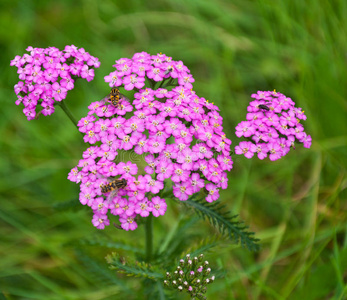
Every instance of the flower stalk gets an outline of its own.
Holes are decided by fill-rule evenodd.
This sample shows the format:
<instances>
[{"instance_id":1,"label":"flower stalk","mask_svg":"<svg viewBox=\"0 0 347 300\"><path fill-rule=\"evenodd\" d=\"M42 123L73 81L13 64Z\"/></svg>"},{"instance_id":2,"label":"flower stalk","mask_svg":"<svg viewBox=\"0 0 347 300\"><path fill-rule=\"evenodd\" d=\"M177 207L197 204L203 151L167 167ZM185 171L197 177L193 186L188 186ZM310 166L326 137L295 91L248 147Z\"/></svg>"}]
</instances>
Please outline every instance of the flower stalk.
<instances>
[{"instance_id":1,"label":"flower stalk","mask_svg":"<svg viewBox=\"0 0 347 300\"><path fill-rule=\"evenodd\" d=\"M59 102L58 104L68 117L71 121L76 127L78 130L77 122L76 118L73 115L71 111L67 106L64 101Z\"/></svg>"},{"instance_id":2,"label":"flower stalk","mask_svg":"<svg viewBox=\"0 0 347 300\"><path fill-rule=\"evenodd\" d=\"M153 246L153 215L151 214L146 218L145 229L146 247L146 261L149 262L152 260Z\"/></svg>"}]
</instances>

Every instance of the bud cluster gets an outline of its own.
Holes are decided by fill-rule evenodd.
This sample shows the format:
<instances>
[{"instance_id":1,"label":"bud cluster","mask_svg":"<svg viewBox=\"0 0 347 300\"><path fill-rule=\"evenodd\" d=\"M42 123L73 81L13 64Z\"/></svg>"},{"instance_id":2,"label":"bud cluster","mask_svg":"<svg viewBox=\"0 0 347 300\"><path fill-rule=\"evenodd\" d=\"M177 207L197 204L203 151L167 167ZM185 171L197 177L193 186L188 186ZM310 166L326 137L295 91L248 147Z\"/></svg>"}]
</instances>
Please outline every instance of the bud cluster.
<instances>
[{"instance_id":1,"label":"bud cluster","mask_svg":"<svg viewBox=\"0 0 347 300\"><path fill-rule=\"evenodd\" d=\"M98 58L92 56L82 48L81 49L73 45L64 47L66 48L62 51L55 47L39 48L28 47L26 50L30 52L30 54L25 53L22 57L17 55L9 64L18 68L17 72L20 80L14 87L17 97L16 106L23 102L24 106L23 112L26 116L28 120L32 120L41 113L46 116L52 114L55 110L54 105L56 101L59 102L65 99L67 95L67 91L74 88L74 79L80 77L90 81L94 78L94 68L98 68L100 65ZM39 103L41 108L37 114L36 108Z\"/></svg>"},{"instance_id":2,"label":"bud cluster","mask_svg":"<svg viewBox=\"0 0 347 300\"><path fill-rule=\"evenodd\" d=\"M180 259L180 264L173 273L166 272L166 280L164 280L164 286L171 287L180 291L184 290L188 292L193 299L207 299L204 295L207 290L207 285L211 283L215 280L215 276L210 276L211 270L208 266L208 261L203 261L203 254L201 254L197 257L192 258L188 253L185 259Z\"/></svg>"}]
</instances>

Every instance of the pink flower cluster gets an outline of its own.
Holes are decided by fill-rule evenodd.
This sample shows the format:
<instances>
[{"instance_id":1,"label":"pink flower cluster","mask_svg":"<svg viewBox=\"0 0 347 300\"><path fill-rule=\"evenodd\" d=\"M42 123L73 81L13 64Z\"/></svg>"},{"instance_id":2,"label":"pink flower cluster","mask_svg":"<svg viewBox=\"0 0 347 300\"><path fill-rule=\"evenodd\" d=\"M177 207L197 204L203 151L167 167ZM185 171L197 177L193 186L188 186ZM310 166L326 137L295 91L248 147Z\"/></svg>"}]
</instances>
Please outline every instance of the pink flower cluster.
<instances>
[{"instance_id":1,"label":"pink flower cluster","mask_svg":"<svg viewBox=\"0 0 347 300\"><path fill-rule=\"evenodd\" d=\"M268 154L271 161L279 159L287 154L292 146L295 149L294 143L296 139L303 144L303 147L310 148L311 144L311 136L306 134L300 120L307 120L301 108L295 108L295 104L291 99L280 93L275 91L260 91L250 96L256 100L250 102L247 110L248 112L246 116L247 121L243 121L236 126L236 135L239 137L246 137L252 141L244 141L235 147L235 154L244 154L246 158L251 158L256 152L259 159L264 159Z\"/></svg>"},{"instance_id":2,"label":"pink flower cluster","mask_svg":"<svg viewBox=\"0 0 347 300\"><path fill-rule=\"evenodd\" d=\"M100 66L98 59L92 56L82 48L78 48L73 45L67 47L62 51L54 47L44 48L37 48L29 47L26 49L30 54L25 53L23 56L16 56L9 65L17 67L20 81L13 87L17 96L16 104L24 103L24 107L23 112L26 116L28 120L33 120L37 114L50 115L54 112L54 101L59 102L66 98L67 91L74 88L74 78L80 77L85 78L88 82L94 78L94 69ZM39 103L42 109L37 113L36 108Z\"/></svg>"},{"instance_id":3,"label":"pink flower cluster","mask_svg":"<svg viewBox=\"0 0 347 300\"><path fill-rule=\"evenodd\" d=\"M68 179L80 184L80 202L91 207L94 213L93 224L101 230L110 223L106 213L118 216L122 228L126 230L136 230L136 217L146 217L151 213L156 217L165 213L167 205L159 194L164 188L164 183L171 188L171 181L174 196L183 201L193 194L205 189L206 193L206 201L211 202L219 198L219 188L226 189L228 180L226 172L232 169L232 160L230 154L231 141L223 134L222 119L218 112L218 107L197 96L191 88L192 78L187 68L180 62L176 62L162 54L152 55L143 52L135 54L132 59L120 59L116 65L117 70L104 78L107 82L112 77L121 81L112 81L112 86L122 84L129 89L128 75L143 69L144 74L136 76L137 82L131 81L136 91L132 101L122 97L117 108L107 98L93 103L89 106L90 111L86 117L81 119L78 124L80 131L85 134L84 141L93 144L83 154L83 158L69 174ZM117 196L113 191L103 194L100 187L116 179L125 179L127 183L126 187L118 189ZM165 82L158 82L159 88L140 88L144 85L135 86L146 76L155 82L157 78ZM115 158L126 150L134 154L132 161L115 163ZM176 86L170 90L161 87L177 78Z\"/></svg>"}]
</instances>

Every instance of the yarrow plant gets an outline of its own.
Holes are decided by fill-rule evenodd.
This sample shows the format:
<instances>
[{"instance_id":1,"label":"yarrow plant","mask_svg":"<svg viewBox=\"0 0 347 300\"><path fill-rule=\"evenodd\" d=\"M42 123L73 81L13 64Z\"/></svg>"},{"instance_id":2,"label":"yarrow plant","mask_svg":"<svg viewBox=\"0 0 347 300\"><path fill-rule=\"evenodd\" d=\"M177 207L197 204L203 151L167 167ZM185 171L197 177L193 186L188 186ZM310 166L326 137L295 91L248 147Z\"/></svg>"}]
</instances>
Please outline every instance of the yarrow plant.
<instances>
[{"instance_id":1,"label":"yarrow plant","mask_svg":"<svg viewBox=\"0 0 347 300\"><path fill-rule=\"evenodd\" d=\"M137 228L136 217L148 217L149 213L157 217L164 214L167 206L165 200L159 196L164 187L164 182L172 181L173 196L184 202L193 194L205 189L207 194L206 201L211 202L219 198L218 190L227 188L227 178L226 171L230 171L232 167L230 152L231 141L227 139L222 126L222 118L218 112L218 107L197 95L192 89L194 80L188 68L180 61L175 61L163 54L153 55L142 52L134 55L131 59L125 58L116 61L115 70L105 77L105 81L112 87L124 86L124 90L135 90L133 102L121 94L119 105L113 105L109 98L94 102L89 107L89 114L78 122L79 129L84 135L84 141L92 145L83 154L83 158L76 167L71 170L68 179L80 184L80 202L91 207L94 213L93 223L99 230L110 224L107 213L118 216L122 229L133 230ZM144 158L146 165L140 175L138 165L130 161L115 163L120 150L133 151ZM117 189L117 195L111 191L102 192L103 187L110 182L118 183L122 180L126 182L126 187ZM144 86L146 81L150 86ZM173 89L166 89L169 85Z\"/></svg>"},{"instance_id":2,"label":"yarrow plant","mask_svg":"<svg viewBox=\"0 0 347 300\"><path fill-rule=\"evenodd\" d=\"M299 121L307 119L301 108L295 107L295 103L291 98L287 97L281 93L274 91L258 91L257 93L250 96L256 100L251 101L247 109L248 112L246 116L247 121L240 122L236 127L236 135L239 137L245 137L249 141L244 141L235 147L235 153L250 158L256 153L259 159L265 159L269 154L269 159L273 161L277 160L284 156L289 152L291 147L295 150L295 140L298 140L306 148L310 148L311 144L311 136L306 134L303 126Z\"/></svg>"},{"instance_id":3,"label":"yarrow plant","mask_svg":"<svg viewBox=\"0 0 347 300\"><path fill-rule=\"evenodd\" d=\"M219 197L219 190L228 188L227 171L232 170L231 143L223 131L223 120L216 105L197 95L193 88L194 79L189 70L183 63L163 54L151 55L145 52L136 53L132 58L121 58L113 65L115 69L103 79L111 88L109 95L88 105L88 114L77 122L64 103L68 90L74 89L74 81L79 77L91 81L94 77L94 69L100 66L99 60L80 48L70 45L62 51L54 47L44 48L27 47L28 54L15 57L10 64L17 67L20 81L14 87L18 98L16 104L24 103L24 113L30 121L41 114L47 116L54 112L55 105L59 105L82 134L84 142L88 145L77 165L68 173L68 179L80 185L79 201L93 210L92 225L101 230L110 224L110 216L116 216L120 223L114 225L129 232L136 229L141 220L145 220L145 251L134 246L130 247L137 254L134 260L126 260L116 253L107 258L110 267L127 274L144 278L148 295L153 294L152 300L162 297L163 293L157 282L164 280L163 275L175 259L175 251L182 253L187 242L186 227L181 227L154 252L152 219L166 214L168 200L173 198L184 202L185 206L193 209L199 217L207 219L229 238L254 252L259 249L258 241L245 225L216 201ZM248 107L247 121L242 121L236 128L236 135L248 139L235 147L235 153L251 158L256 153L261 160L269 155L270 160L276 160L286 155L297 139L309 149L312 138L305 133L300 120L307 120L303 111L289 98L278 92L260 92L252 95L253 100ZM181 291L186 290L193 299L205 299L206 286L214 280L207 262L202 263L203 256L191 258L188 254L173 274L168 273L164 285ZM202 250L217 245L207 238L200 244ZM125 159L125 153L132 159ZM128 249L120 245L121 250Z\"/></svg>"},{"instance_id":4,"label":"yarrow plant","mask_svg":"<svg viewBox=\"0 0 347 300\"><path fill-rule=\"evenodd\" d=\"M24 106L23 112L26 116L28 120L32 120L40 114L47 116L52 114L55 110L54 106L56 102L60 102L65 99L67 95L67 91L74 88L74 82L77 77L80 77L90 81L94 78L94 68L98 68L100 65L99 59L92 56L82 48L78 48L73 45L67 47L62 51L55 47L43 48L37 48L29 47L26 49L29 53L22 56L17 55L12 61L10 65L17 67L20 81L15 85L14 89L17 96L16 105L23 104ZM41 107L37 111L38 103Z\"/></svg>"}]
</instances>

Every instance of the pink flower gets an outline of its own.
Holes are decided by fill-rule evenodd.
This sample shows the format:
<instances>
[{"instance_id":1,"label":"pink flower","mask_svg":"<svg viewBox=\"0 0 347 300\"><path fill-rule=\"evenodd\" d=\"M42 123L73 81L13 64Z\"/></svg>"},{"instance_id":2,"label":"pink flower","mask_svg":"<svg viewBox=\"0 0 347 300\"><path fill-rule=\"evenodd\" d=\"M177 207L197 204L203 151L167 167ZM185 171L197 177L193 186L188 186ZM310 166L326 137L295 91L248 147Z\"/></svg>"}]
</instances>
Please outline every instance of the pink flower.
<instances>
[{"instance_id":1,"label":"pink flower","mask_svg":"<svg viewBox=\"0 0 347 300\"><path fill-rule=\"evenodd\" d=\"M135 213L139 214L142 217L146 217L150 215L148 214L152 211L152 207L151 207L149 202L147 198L146 197L143 201L139 202L136 204Z\"/></svg>"},{"instance_id":2,"label":"pink flower","mask_svg":"<svg viewBox=\"0 0 347 300\"><path fill-rule=\"evenodd\" d=\"M258 158L262 160L263 159L266 157L267 157L268 147L266 144L262 143L258 143L257 145L256 143L256 151Z\"/></svg>"},{"instance_id":3,"label":"pink flower","mask_svg":"<svg viewBox=\"0 0 347 300\"><path fill-rule=\"evenodd\" d=\"M99 229L103 229L110 224L110 222L107 217L106 215L96 214L94 214L92 222L95 227Z\"/></svg>"},{"instance_id":4,"label":"pink flower","mask_svg":"<svg viewBox=\"0 0 347 300\"><path fill-rule=\"evenodd\" d=\"M193 189L190 183L186 182L182 183L178 183L174 185L173 190L174 195L180 200L183 201L187 200L189 196L193 194Z\"/></svg>"},{"instance_id":5,"label":"pink flower","mask_svg":"<svg viewBox=\"0 0 347 300\"><path fill-rule=\"evenodd\" d=\"M120 171L120 174L129 174L133 175L137 174L138 170L138 166L137 165L132 163L129 160L127 163L121 162L117 165L117 167Z\"/></svg>"},{"instance_id":6,"label":"pink flower","mask_svg":"<svg viewBox=\"0 0 347 300\"><path fill-rule=\"evenodd\" d=\"M153 68L149 69L146 73L147 77L154 80L154 81L158 81L156 82L163 80L164 74L164 73L161 69L157 68Z\"/></svg>"},{"instance_id":7,"label":"pink flower","mask_svg":"<svg viewBox=\"0 0 347 300\"><path fill-rule=\"evenodd\" d=\"M269 157L271 161L273 161L279 159L281 156L281 147L278 143L274 142L272 143L270 143L267 145L269 153L270 153Z\"/></svg>"},{"instance_id":8,"label":"pink flower","mask_svg":"<svg viewBox=\"0 0 347 300\"><path fill-rule=\"evenodd\" d=\"M168 162L167 160L159 160L159 162L156 166L156 171L158 180L164 181L164 179L168 178L172 175L173 171L173 164Z\"/></svg>"},{"instance_id":9,"label":"pink flower","mask_svg":"<svg viewBox=\"0 0 347 300\"><path fill-rule=\"evenodd\" d=\"M152 179L150 175L146 175L143 177L145 177L147 181L146 188L146 192L153 192L151 193L156 194L161 190L162 190L164 186L162 181L159 181Z\"/></svg>"},{"instance_id":10,"label":"pink flower","mask_svg":"<svg viewBox=\"0 0 347 300\"><path fill-rule=\"evenodd\" d=\"M190 184L192 188L192 192L195 193L199 192L201 188L203 188L205 184L204 185L204 180L199 177L201 176L197 173L193 173L191 176Z\"/></svg>"},{"instance_id":11,"label":"pink flower","mask_svg":"<svg viewBox=\"0 0 347 300\"><path fill-rule=\"evenodd\" d=\"M145 84L145 82L144 84L145 78L143 77L138 77L135 75L128 75L130 76L126 76L123 81L124 87L127 90L131 90L135 87L138 89L142 88Z\"/></svg>"},{"instance_id":12,"label":"pink flower","mask_svg":"<svg viewBox=\"0 0 347 300\"><path fill-rule=\"evenodd\" d=\"M121 80L119 75L117 71L115 71L104 77L105 81L105 82L109 82L109 86L111 87L118 86L122 85L122 80Z\"/></svg>"},{"instance_id":13,"label":"pink flower","mask_svg":"<svg viewBox=\"0 0 347 300\"><path fill-rule=\"evenodd\" d=\"M189 171L184 170L179 164L175 164L174 167L173 176L171 178L172 181L176 183L181 182L183 182L187 180L189 176Z\"/></svg>"},{"instance_id":14,"label":"pink flower","mask_svg":"<svg viewBox=\"0 0 347 300\"><path fill-rule=\"evenodd\" d=\"M119 221L121 222L121 226L124 230L128 231L131 230L135 230L137 228L137 224L134 220L134 217L126 216L122 216L124 217L120 217Z\"/></svg>"},{"instance_id":15,"label":"pink flower","mask_svg":"<svg viewBox=\"0 0 347 300\"><path fill-rule=\"evenodd\" d=\"M210 183L206 185L206 188L209 193L210 194L206 197L206 201L208 202L212 202L218 199L219 197L219 192L215 185Z\"/></svg>"},{"instance_id":16,"label":"pink flower","mask_svg":"<svg viewBox=\"0 0 347 300\"><path fill-rule=\"evenodd\" d=\"M164 215L166 211L167 205L164 199L162 199L158 196L151 198L151 205L152 213L155 217L159 217L160 215Z\"/></svg>"},{"instance_id":17,"label":"pink flower","mask_svg":"<svg viewBox=\"0 0 347 300\"><path fill-rule=\"evenodd\" d=\"M235 149L235 153L237 154L241 154L245 155L245 157L249 158L253 157L253 156L256 151L256 147L252 142L248 142L244 141L246 142L240 142L239 146L236 146Z\"/></svg>"}]
</instances>

